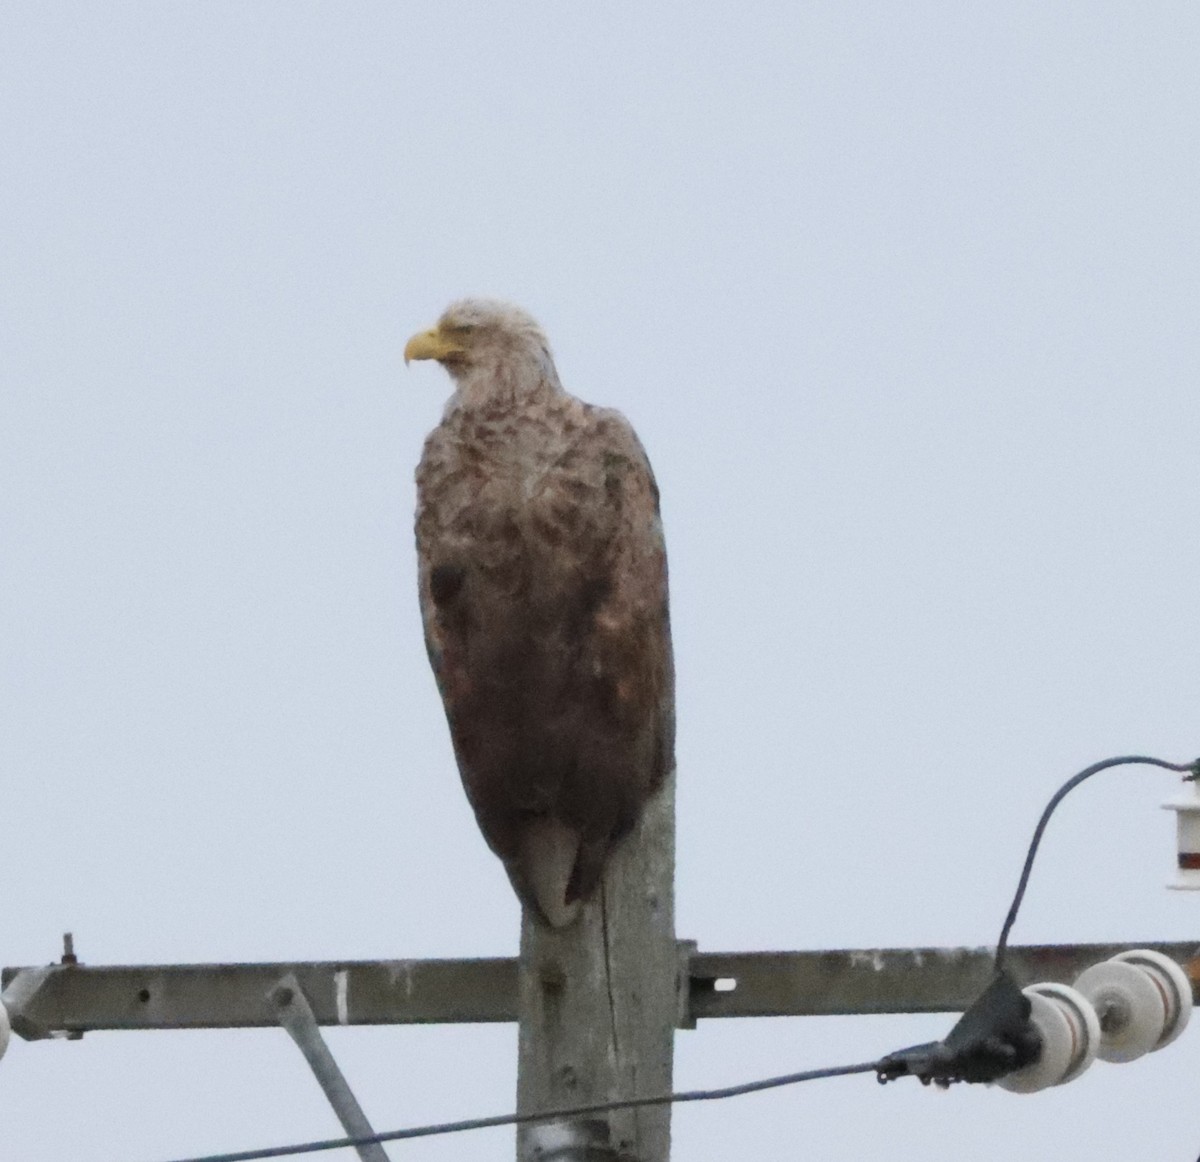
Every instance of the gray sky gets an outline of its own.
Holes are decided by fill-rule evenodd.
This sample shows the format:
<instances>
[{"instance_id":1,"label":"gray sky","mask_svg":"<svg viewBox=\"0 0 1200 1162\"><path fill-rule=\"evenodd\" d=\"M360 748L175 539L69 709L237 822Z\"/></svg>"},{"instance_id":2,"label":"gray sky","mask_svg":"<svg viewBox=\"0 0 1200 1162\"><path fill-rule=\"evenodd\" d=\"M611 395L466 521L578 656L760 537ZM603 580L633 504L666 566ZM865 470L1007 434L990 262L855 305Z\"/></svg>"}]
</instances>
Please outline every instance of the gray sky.
<instances>
[{"instance_id":1,"label":"gray sky","mask_svg":"<svg viewBox=\"0 0 1200 1162\"><path fill-rule=\"evenodd\" d=\"M1184 760L1197 754L1200 396L1200 11L1190 3L728 4L39 3L7 3L0 24L0 815L0 964L53 960L65 928L92 964L514 954L519 910L463 799L420 637L411 529L412 469L449 389L438 367L402 367L403 341L463 293L508 296L542 319L570 390L628 413L652 457L664 495L679 681L678 934L713 950L992 943L1038 812L1058 783L1091 760L1136 749ZM677 1159L768 1157L975 1159L1195 1158L1200 1033L1159 1054L1037 1096L843 1079L675 1113ZM334 1135L337 1124L283 1032L92 1035L77 1043L14 1043L0 1066L0 1153L23 1162L139 1162ZM1104 775L1069 799L1050 829L1015 941L1200 939L1200 896L1164 891L1173 863L1170 775L1132 770ZM380 1128L505 1111L514 1103L515 1028L334 1029L329 1037L370 1116ZM947 1031L936 1017L716 1021L677 1037L677 1083L690 1088L863 1059ZM395 1159L482 1161L511 1156L508 1130L393 1149Z\"/></svg>"}]
</instances>

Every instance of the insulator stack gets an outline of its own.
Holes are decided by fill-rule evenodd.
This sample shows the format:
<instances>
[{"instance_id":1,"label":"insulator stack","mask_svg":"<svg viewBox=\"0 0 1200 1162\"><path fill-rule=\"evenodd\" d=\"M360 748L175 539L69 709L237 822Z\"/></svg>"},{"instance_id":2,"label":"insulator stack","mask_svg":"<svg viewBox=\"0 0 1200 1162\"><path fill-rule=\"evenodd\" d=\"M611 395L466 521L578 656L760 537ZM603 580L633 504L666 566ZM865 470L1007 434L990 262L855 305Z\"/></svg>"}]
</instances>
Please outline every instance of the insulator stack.
<instances>
[{"instance_id":1,"label":"insulator stack","mask_svg":"<svg viewBox=\"0 0 1200 1162\"><path fill-rule=\"evenodd\" d=\"M1031 1002L1030 1018L1042 1041L1040 1059L996 1083L1011 1092L1032 1093L1079 1078L1096 1058L1122 1064L1165 1047L1180 1036L1190 1020L1193 1003L1192 983L1178 963L1155 950L1130 950L1086 969L1072 987L1051 983L1034 984L1022 990Z\"/></svg>"}]
</instances>

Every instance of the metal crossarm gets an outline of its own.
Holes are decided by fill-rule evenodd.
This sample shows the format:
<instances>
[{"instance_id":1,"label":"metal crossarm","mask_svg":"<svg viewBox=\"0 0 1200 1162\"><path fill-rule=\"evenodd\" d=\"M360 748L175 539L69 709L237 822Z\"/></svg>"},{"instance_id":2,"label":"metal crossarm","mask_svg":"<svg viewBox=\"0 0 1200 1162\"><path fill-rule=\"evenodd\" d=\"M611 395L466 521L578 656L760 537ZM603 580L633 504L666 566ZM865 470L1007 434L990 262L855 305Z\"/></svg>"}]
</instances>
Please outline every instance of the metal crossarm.
<instances>
[{"instance_id":1,"label":"metal crossarm","mask_svg":"<svg viewBox=\"0 0 1200 1162\"><path fill-rule=\"evenodd\" d=\"M138 966L59 965L3 969L0 982L14 1032L27 1039L108 1030L278 1027L280 1020L269 994L290 973L309 1003L317 1026L514 1021L517 1016L517 962L515 958L413 960ZM962 1012L988 981L994 961L992 948L909 948L740 953L696 951L685 941L679 951L687 963L688 994L678 1023L684 1028L701 1018L945 1012ZM1182 964L1193 981L1200 979L1200 945L1195 942L1122 943L1018 946L1009 950L1009 969L1018 980L1070 982L1089 966L1130 948L1153 948Z\"/></svg>"}]
</instances>

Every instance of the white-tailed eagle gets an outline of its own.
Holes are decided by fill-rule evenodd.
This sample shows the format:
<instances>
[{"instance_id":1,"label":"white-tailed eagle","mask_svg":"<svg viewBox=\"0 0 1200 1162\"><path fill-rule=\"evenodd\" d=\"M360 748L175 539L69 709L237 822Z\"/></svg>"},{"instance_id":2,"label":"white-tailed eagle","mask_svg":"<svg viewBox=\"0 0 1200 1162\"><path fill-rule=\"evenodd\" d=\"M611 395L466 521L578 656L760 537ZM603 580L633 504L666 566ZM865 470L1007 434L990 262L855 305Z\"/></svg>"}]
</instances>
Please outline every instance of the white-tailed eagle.
<instances>
[{"instance_id":1,"label":"white-tailed eagle","mask_svg":"<svg viewBox=\"0 0 1200 1162\"><path fill-rule=\"evenodd\" d=\"M448 369L456 387L438 427L428 436L416 475L420 604L427 648L445 708L462 781L486 841L503 862L519 898L555 927L569 923L600 882L609 855L674 766L674 687L665 554L657 487L645 453L629 422L619 412L586 404L562 389L544 332L527 313L503 302L469 299L450 305L435 327L410 339L404 359L433 359Z\"/></svg>"}]
</instances>

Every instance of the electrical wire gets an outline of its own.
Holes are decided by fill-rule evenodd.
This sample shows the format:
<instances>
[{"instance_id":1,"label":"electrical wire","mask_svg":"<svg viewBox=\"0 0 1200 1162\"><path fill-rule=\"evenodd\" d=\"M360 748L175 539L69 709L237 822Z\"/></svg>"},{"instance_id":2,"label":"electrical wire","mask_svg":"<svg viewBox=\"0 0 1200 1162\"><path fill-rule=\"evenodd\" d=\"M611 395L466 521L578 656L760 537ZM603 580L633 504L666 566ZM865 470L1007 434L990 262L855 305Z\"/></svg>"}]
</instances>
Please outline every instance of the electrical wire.
<instances>
[{"instance_id":1,"label":"electrical wire","mask_svg":"<svg viewBox=\"0 0 1200 1162\"><path fill-rule=\"evenodd\" d=\"M879 1071L881 1061L798 1072L715 1089L687 1091L562 1108L534 1113L500 1115L414 1127L360 1137L332 1139L182 1159L177 1162L249 1162L400 1140L434 1136L471 1130L554 1120L642 1107L724 1099L813 1080Z\"/></svg>"},{"instance_id":2,"label":"electrical wire","mask_svg":"<svg viewBox=\"0 0 1200 1162\"><path fill-rule=\"evenodd\" d=\"M1132 755L1115 757L1098 762L1079 772L1070 779L1052 796L1036 826L1027 854L1016 891L997 942L995 958L995 969L998 973L1004 966L1009 936L1025 894L1034 860L1049 819L1058 805L1067 794L1082 782L1101 771L1123 765L1149 765L1173 771L1187 773L1194 779L1200 774L1200 758L1185 764L1174 763L1153 757Z\"/></svg>"}]
</instances>

